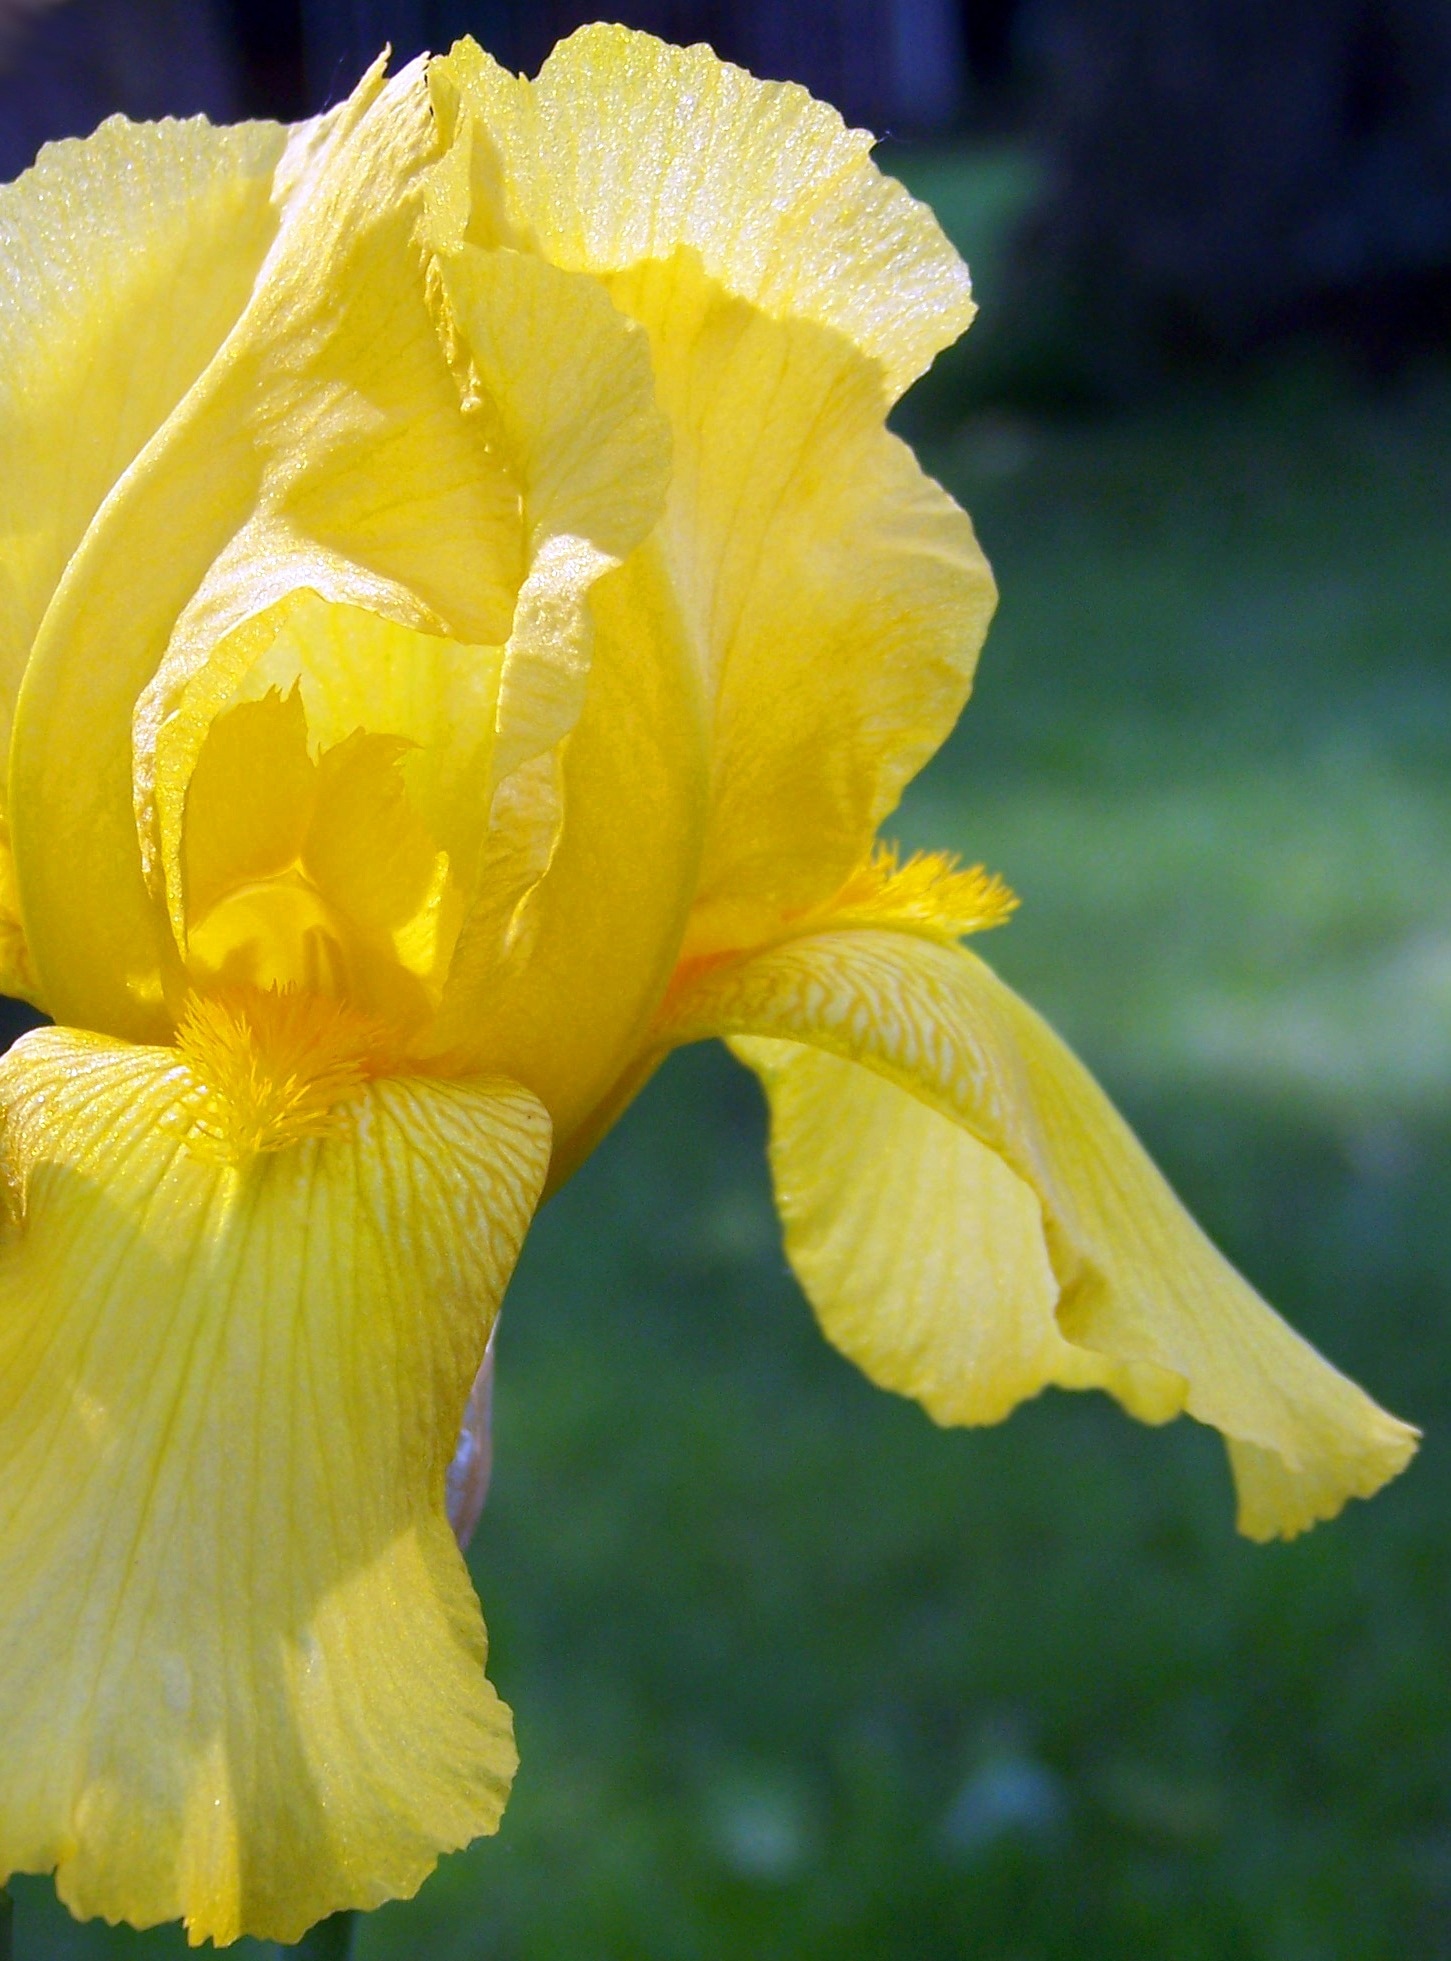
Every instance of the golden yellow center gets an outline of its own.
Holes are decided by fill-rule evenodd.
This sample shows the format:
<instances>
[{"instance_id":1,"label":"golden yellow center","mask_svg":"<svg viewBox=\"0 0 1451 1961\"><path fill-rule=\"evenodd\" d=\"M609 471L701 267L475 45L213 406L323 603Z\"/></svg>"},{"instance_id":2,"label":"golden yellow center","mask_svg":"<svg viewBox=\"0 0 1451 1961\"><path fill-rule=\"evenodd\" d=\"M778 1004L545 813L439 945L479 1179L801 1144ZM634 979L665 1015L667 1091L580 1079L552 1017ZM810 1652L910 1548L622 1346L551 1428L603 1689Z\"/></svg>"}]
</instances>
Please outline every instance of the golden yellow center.
<instances>
[{"instance_id":1,"label":"golden yellow center","mask_svg":"<svg viewBox=\"0 0 1451 1961\"><path fill-rule=\"evenodd\" d=\"M201 749L187 793L184 837L186 964L192 983L203 994L222 988L294 990L352 1004L404 1034L419 1028L436 1007L460 909L447 853L438 850L413 807L400 768L418 749L406 738L358 730L313 757L301 694L273 691L217 715Z\"/></svg>"},{"instance_id":2,"label":"golden yellow center","mask_svg":"<svg viewBox=\"0 0 1451 1961\"><path fill-rule=\"evenodd\" d=\"M189 999L176 1034L180 1056L197 1085L189 1110L188 1145L202 1154L237 1163L259 1153L278 1151L307 1138L334 1134L343 1126L342 1107L362 1097L368 1082L392 1066L387 1036L380 1024L337 1001L300 989L240 987Z\"/></svg>"}]
</instances>

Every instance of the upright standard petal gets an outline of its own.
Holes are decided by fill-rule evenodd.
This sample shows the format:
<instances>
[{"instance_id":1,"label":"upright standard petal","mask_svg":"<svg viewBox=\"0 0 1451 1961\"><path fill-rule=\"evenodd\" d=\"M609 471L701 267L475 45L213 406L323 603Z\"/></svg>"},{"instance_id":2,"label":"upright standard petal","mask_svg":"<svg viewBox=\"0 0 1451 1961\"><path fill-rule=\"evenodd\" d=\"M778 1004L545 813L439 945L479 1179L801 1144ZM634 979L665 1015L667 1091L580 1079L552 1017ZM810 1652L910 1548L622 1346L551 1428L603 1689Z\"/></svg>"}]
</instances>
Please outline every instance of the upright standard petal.
<instances>
[{"instance_id":1,"label":"upright standard petal","mask_svg":"<svg viewBox=\"0 0 1451 1961\"><path fill-rule=\"evenodd\" d=\"M421 294L406 193L432 151L426 101L417 73L386 83L370 74L292 178L285 216L242 314L201 376L116 485L72 557L44 618L22 686L11 753L12 830L22 910L40 982L56 1019L140 1039L163 1038L171 1025L159 979L176 963L165 913L144 879L133 800L132 715L185 609L242 530L260 523L274 546L310 519L309 558L320 580L338 558L327 525L342 503L359 526L370 594L386 584L407 499L390 501L375 477L371 527L360 478L411 462L424 429L458 420L456 395ZM419 580L424 585L473 515L486 530L504 500L488 472L435 446L428 506L435 542ZM494 556L477 553L472 588L487 612ZM281 593L308 580L281 571L282 550L269 565ZM87 768L73 767L79 745Z\"/></svg>"},{"instance_id":2,"label":"upright standard petal","mask_svg":"<svg viewBox=\"0 0 1451 1961\"><path fill-rule=\"evenodd\" d=\"M522 770L502 786L500 798L517 789L520 843L534 830L550 853L546 872L522 898L505 887L497 912L481 906L461 934L438 1023L440 1049L486 1070L506 1070L533 1089L551 1111L560 1157L550 1182L577 1163L629 1097L621 1076L637 1083L636 1061L675 962L690 905L709 808L707 718L670 586L653 540L592 590L595 646L580 722L561 751L558 772ZM564 816L555 840L555 805Z\"/></svg>"},{"instance_id":3,"label":"upright standard petal","mask_svg":"<svg viewBox=\"0 0 1451 1961\"><path fill-rule=\"evenodd\" d=\"M549 1124L536 1100L507 1083L380 1076L366 1032L325 1003L278 995L201 1006L185 1027L180 1055L54 1029L26 1038L0 1065L11 1212L0 1257L0 1728L7 1739L0 1802L0 1872L53 1868L72 1911L145 1924L183 1916L193 1943L251 1933L290 1942L327 1912L412 1893L443 1851L496 1828L515 1763L509 1716L484 1677L485 1630L444 1513L445 1476L469 1388L548 1162Z\"/></svg>"},{"instance_id":4,"label":"upright standard petal","mask_svg":"<svg viewBox=\"0 0 1451 1961\"><path fill-rule=\"evenodd\" d=\"M19 886L57 1016L139 1039L165 1035L180 955L157 931L178 933L177 854L184 789L209 724L275 646L299 591L451 642L489 671L496 770L562 737L578 710L590 583L648 529L663 494L666 432L652 400L646 344L589 282L531 262L519 279L430 273L421 203L436 136L418 67L386 83L374 73L320 137L246 310L217 357L92 527L48 616L32 665L17 733ZM80 784L59 763L84 727L94 765ZM559 482L558 462L599 449L585 487ZM527 421L533 438L527 453L500 436ZM141 862L126 833L140 823Z\"/></svg>"},{"instance_id":5,"label":"upright standard petal","mask_svg":"<svg viewBox=\"0 0 1451 1961\"><path fill-rule=\"evenodd\" d=\"M196 379L245 306L279 220L275 176L289 132L271 123L216 130L201 120L136 126L114 117L90 138L47 146L32 169L0 191L0 612L0 812L15 700L36 633L62 572L103 500ZM0 990L39 999L42 994L21 927L7 828L0 835Z\"/></svg>"},{"instance_id":6,"label":"upright standard petal","mask_svg":"<svg viewBox=\"0 0 1451 1961\"><path fill-rule=\"evenodd\" d=\"M454 165L437 192L440 217L477 243L519 245L569 269L607 275L688 249L720 287L774 317L807 320L846 338L882 371L892 400L965 330L974 313L968 272L929 209L871 163L872 136L846 127L838 113L796 85L761 82L700 46L683 49L621 26L583 27L554 50L535 81L511 75L469 40L431 66L431 85Z\"/></svg>"},{"instance_id":7,"label":"upright standard petal","mask_svg":"<svg viewBox=\"0 0 1451 1961\"><path fill-rule=\"evenodd\" d=\"M757 82L701 48L682 51L622 29L594 28L561 45L533 84L506 75L468 43L429 71L449 150L433 176L432 220L440 236L510 243L599 278L618 307L648 330L659 396L671 422L675 467L658 542L711 717L713 799L690 949L750 943L781 915L825 900L865 852L876 829L960 713L996 594L968 520L883 426L894 394L970 319L967 272L929 214L870 164L869 141L799 89Z\"/></svg>"},{"instance_id":8,"label":"upright standard petal","mask_svg":"<svg viewBox=\"0 0 1451 1961\"><path fill-rule=\"evenodd\" d=\"M201 373L246 305L278 222L273 180L289 134L280 125L257 123L218 130L200 119L136 126L116 117L88 138L46 146L33 169L0 190L0 522L0 754L6 748L13 702L36 630L64 567L106 495Z\"/></svg>"},{"instance_id":9,"label":"upright standard petal","mask_svg":"<svg viewBox=\"0 0 1451 1961\"><path fill-rule=\"evenodd\" d=\"M860 860L903 789L946 737L966 699L997 594L968 518L884 426L887 402L879 370L841 334L810 321L779 319L723 292L688 251L614 279L615 301L648 327L660 396L674 431L675 467L659 537L712 714L712 813L698 884L691 948L751 943L783 915L826 899Z\"/></svg>"},{"instance_id":10,"label":"upright standard petal","mask_svg":"<svg viewBox=\"0 0 1451 1961\"><path fill-rule=\"evenodd\" d=\"M765 1038L737 1037L730 1046L760 1077L770 1102L772 1177L789 1260L829 1339L879 1386L913 1397L941 1424L993 1424L1048 1385L1110 1388L1137 1416L1158 1421L1178 1413L1182 1400L1179 1379L1115 1364L1064 1339L1056 1318L1059 1290L1044 1242L1042 1208L1034 1191L964 1126L870 1069L817 1048Z\"/></svg>"},{"instance_id":11,"label":"upright standard petal","mask_svg":"<svg viewBox=\"0 0 1451 1961\"><path fill-rule=\"evenodd\" d=\"M497 715L496 782L556 743L574 726L582 704L592 642L588 592L605 572L620 564L652 529L664 503L670 460L670 427L656 404L648 341L619 315L595 282L517 253L464 247L437 262L468 409L481 418L519 490L524 531L524 571L503 666Z\"/></svg>"},{"instance_id":12,"label":"upright standard petal","mask_svg":"<svg viewBox=\"0 0 1451 1961\"><path fill-rule=\"evenodd\" d=\"M962 1392L958 1371L969 1343L1013 1362L996 1387L980 1385L985 1406L1030 1383L1031 1261L1023 1243L1031 1223L1024 1199L1035 1199L1043 1224L1043 1249L1057 1285L1057 1328L1067 1342L1110 1365L1107 1384L1142 1414L1162 1418L1177 1404L1226 1435L1238 1487L1240 1528L1253 1537L1289 1536L1338 1511L1349 1496L1369 1496L1406 1465L1416 1434L1381 1410L1283 1323L1208 1243L1086 1071L1037 1016L968 951L924 937L861 928L788 940L756 956L685 973L658 1030L666 1043L712 1034L768 1036L861 1064L969 1133L1000 1160L1015 1183L998 1191L994 1232L1010 1236L1010 1255L987 1254L1008 1285L992 1299L993 1335L951 1335L965 1308L960 1296L941 1296L927 1315L923 1250L905 1237L874 1328L841 1244L870 1234L873 1259L886 1260L888 1226L833 1221L824 1189L836 1132L816 1102L830 1084L766 1066L768 1086L775 1076L776 1161L787 1170L787 1215L807 1253L804 1276L872 1369L946 1410ZM957 1187L945 1173L952 1156L935 1161L930 1189L943 1214L936 1229L949 1246L984 1196L980 1160L969 1155ZM845 1179L841 1203L861 1205L872 1191L865 1166ZM836 1086L843 1120L858 1102L845 1077ZM1052 1380L1053 1347L1040 1351L1039 1380Z\"/></svg>"}]
</instances>

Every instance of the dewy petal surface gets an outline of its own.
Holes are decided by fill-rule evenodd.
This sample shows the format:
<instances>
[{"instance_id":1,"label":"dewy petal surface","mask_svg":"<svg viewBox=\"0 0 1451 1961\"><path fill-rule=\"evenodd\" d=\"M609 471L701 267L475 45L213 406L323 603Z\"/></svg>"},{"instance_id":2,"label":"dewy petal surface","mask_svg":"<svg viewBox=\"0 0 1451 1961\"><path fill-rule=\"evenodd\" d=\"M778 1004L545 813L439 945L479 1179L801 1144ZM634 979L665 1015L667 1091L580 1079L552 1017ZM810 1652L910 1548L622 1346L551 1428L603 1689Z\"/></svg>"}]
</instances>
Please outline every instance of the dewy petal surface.
<instances>
[{"instance_id":1,"label":"dewy petal surface","mask_svg":"<svg viewBox=\"0 0 1451 1961\"><path fill-rule=\"evenodd\" d=\"M659 1031L665 1043L707 1034L762 1035L808 1044L872 1069L972 1133L1036 1196L1044 1221L1045 1247L1060 1289L1057 1322L1068 1342L1130 1367L1147 1389L1147 1414L1163 1415L1162 1377L1178 1378L1184 1409L1225 1434L1237 1478L1240 1528L1256 1539L1292 1534L1338 1510L1349 1496L1368 1496L1404 1467L1415 1447L1415 1433L1382 1411L1276 1316L1201 1234L1090 1076L1045 1024L970 952L914 936L860 929L789 940L755 957L684 976ZM890 1294L884 1302L880 1340L889 1345L900 1306Z\"/></svg>"},{"instance_id":2,"label":"dewy petal surface","mask_svg":"<svg viewBox=\"0 0 1451 1961\"><path fill-rule=\"evenodd\" d=\"M872 139L797 85L760 82L702 45L683 49L622 27L601 24L581 29L557 46L534 81L512 75L467 40L432 67L432 83L447 138L471 118L439 205L475 243L524 246L571 270L608 274L688 248L721 288L774 316L815 322L848 339L882 370L892 399L968 326L974 310L968 272L929 210L871 164Z\"/></svg>"},{"instance_id":3,"label":"dewy petal surface","mask_svg":"<svg viewBox=\"0 0 1451 1961\"><path fill-rule=\"evenodd\" d=\"M484 1625L444 1515L444 1479L464 1402L546 1167L550 1128L536 1100L507 1083L393 1078L368 1081L318 1134L253 1156L197 1148L198 1085L179 1055L52 1029L25 1039L0 1065L11 1210L0 1260L0 1721L7 1769L0 1791L0 1872L51 1868L71 1909L144 1924L184 1916L193 1942L250 1933L290 1941L324 1913L414 1892L441 1852L495 1828L515 1763L509 1716L484 1678Z\"/></svg>"}]
</instances>

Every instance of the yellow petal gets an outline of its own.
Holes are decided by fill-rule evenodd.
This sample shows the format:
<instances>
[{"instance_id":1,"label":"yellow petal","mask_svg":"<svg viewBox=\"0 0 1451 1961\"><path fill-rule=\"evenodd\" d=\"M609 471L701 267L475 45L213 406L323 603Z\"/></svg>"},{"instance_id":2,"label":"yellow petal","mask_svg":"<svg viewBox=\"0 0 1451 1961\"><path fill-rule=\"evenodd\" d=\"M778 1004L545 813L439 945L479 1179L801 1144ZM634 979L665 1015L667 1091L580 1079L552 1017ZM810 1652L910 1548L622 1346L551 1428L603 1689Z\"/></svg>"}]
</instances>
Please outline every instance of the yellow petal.
<instances>
[{"instance_id":1,"label":"yellow petal","mask_svg":"<svg viewBox=\"0 0 1451 1961\"><path fill-rule=\"evenodd\" d=\"M461 906L470 902L494 790L500 780L559 741L579 715L591 647L589 590L651 528L664 495L669 430L655 406L647 340L615 311L596 283L517 255L469 248L435 269L445 348L461 397L458 409L490 470L513 486L512 578L519 590L503 647L468 646L366 608L298 589L229 629L232 611L304 569L283 543L263 554L252 526L210 572L140 708L138 769L150 776L157 845L153 881L166 886L175 937L184 938L184 909L177 870L188 786L216 715L272 686L299 686L313 733L326 744L344 741L361 727L374 737L405 736L414 747L401 772L430 837L446 853ZM344 590L330 575L316 582L332 595ZM373 590L369 603L392 608L388 594Z\"/></svg>"},{"instance_id":2,"label":"yellow petal","mask_svg":"<svg viewBox=\"0 0 1451 1961\"><path fill-rule=\"evenodd\" d=\"M760 1075L770 1101L772 1178L790 1262L829 1339L879 1386L916 1398L939 1424L993 1424L1048 1385L1110 1388L1138 1415L1158 1421L1177 1413L1183 1399L1178 1379L1127 1370L1064 1340L1054 1315L1059 1290L1044 1244L1041 1205L1032 1190L968 1130L879 1074L821 1050L767 1038L737 1037L730 1046Z\"/></svg>"},{"instance_id":3,"label":"yellow petal","mask_svg":"<svg viewBox=\"0 0 1451 1961\"><path fill-rule=\"evenodd\" d=\"M590 28L562 45L533 84L508 76L468 43L429 70L450 150L432 179L437 233L518 244L603 280L617 306L648 329L659 395L674 434L674 467L660 542L713 717L713 809L689 943L693 952L757 941L776 918L826 899L864 854L878 826L960 713L996 595L967 519L884 428L900 356L919 367L966 323L966 274L930 217L870 165L867 141L798 89L758 83L701 48L682 51L618 28ZM935 319L941 338L913 338Z\"/></svg>"},{"instance_id":4,"label":"yellow petal","mask_svg":"<svg viewBox=\"0 0 1451 1961\"><path fill-rule=\"evenodd\" d=\"M232 886L280 872L300 857L311 820L316 793L316 769L308 751L308 727L300 693L270 690L258 701L244 702L212 723L188 787L184 869L186 912L197 920Z\"/></svg>"},{"instance_id":5,"label":"yellow petal","mask_svg":"<svg viewBox=\"0 0 1451 1961\"><path fill-rule=\"evenodd\" d=\"M109 490L196 379L244 307L277 224L273 177L289 134L278 125L255 123L217 130L200 119L136 126L117 117L86 139L47 146L33 169L0 190L0 498L0 755L7 748L11 710L34 635L65 565Z\"/></svg>"},{"instance_id":6,"label":"yellow petal","mask_svg":"<svg viewBox=\"0 0 1451 1961\"><path fill-rule=\"evenodd\" d=\"M526 566L504 659L497 716L496 781L559 740L578 719L590 654L589 589L602 574L621 562L653 527L663 505L669 469L670 432L656 404L648 341L616 312L595 282L510 251L484 251L467 246L440 261L439 276L464 376L465 406L478 417L509 469L521 499Z\"/></svg>"},{"instance_id":7,"label":"yellow petal","mask_svg":"<svg viewBox=\"0 0 1451 1961\"><path fill-rule=\"evenodd\" d=\"M33 169L0 190L0 547L0 801L3 795L15 698L40 622L66 564L107 493L200 373L245 305L277 224L273 179L289 134L277 125L256 123L216 130L200 120L136 126L114 117L90 138L46 146ZM0 990L40 998L16 903L8 907L0 957ZM0 882L12 886L9 831L0 842Z\"/></svg>"},{"instance_id":8,"label":"yellow petal","mask_svg":"<svg viewBox=\"0 0 1451 1961\"><path fill-rule=\"evenodd\" d=\"M692 947L750 944L778 917L827 898L862 858L902 789L944 739L964 704L995 600L994 584L967 517L883 426L887 403L877 370L846 338L812 322L779 320L723 292L686 252L614 280L615 301L649 327L660 399L670 415L677 459L660 540L713 709L713 813L700 878Z\"/></svg>"},{"instance_id":9,"label":"yellow petal","mask_svg":"<svg viewBox=\"0 0 1451 1961\"><path fill-rule=\"evenodd\" d=\"M967 327L974 311L967 271L929 211L871 164L872 137L845 127L837 113L792 84L761 83L701 46L682 49L619 26L584 27L557 47L533 82L508 74L469 40L430 66L430 79L454 168L437 179L435 223L484 245L522 245L571 270L608 274L690 248L712 281L773 316L816 323L847 339L881 368L892 399Z\"/></svg>"},{"instance_id":10,"label":"yellow petal","mask_svg":"<svg viewBox=\"0 0 1451 1961\"><path fill-rule=\"evenodd\" d=\"M298 859L311 811L309 743L319 751L337 751L360 731L388 742L410 805L464 891L470 890L488 819L502 650L469 646L409 628L359 607L331 604L305 590L292 593L229 643L191 682L156 732L154 802L160 872L177 944L182 946L219 879L230 885ZM262 707L288 701L290 762L262 741ZM222 750L236 756L215 795L208 785ZM195 864L202 848L215 860L213 878L198 884ZM252 665L238 678L232 658L240 639L248 643ZM293 848L278 855L272 849L274 822Z\"/></svg>"},{"instance_id":11,"label":"yellow petal","mask_svg":"<svg viewBox=\"0 0 1451 1961\"><path fill-rule=\"evenodd\" d=\"M38 1007L44 1007L21 916L19 895L11 847L8 821L0 816L0 994L28 1000Z\"/></svg>"},{"instance_id":12,"label":"yellow petal","mask_svg":"<svg viewBox=\"0 0 1451 1961\"><path fill-rule=\"evenodd\" d=\"M389 931L409 921L423 902L434 873L436 851L410 804L397 766L408 749L404 739L358 731L319 759L317 806L303 852L303 864L325 898L361 927Z\"/></svg>"},{"instance_id":13,"label":"yellow petal","mask_svg":"<svg viewBox=\"0 0 1451 1961\"><path fill-rule=\"evenodd\" d=\"M386 84L370 75L295 178L280 231L248 305L221 351L103 509L69 566L36 646L16 737L18 870L23 909L36 928L35 962L59 1016L133 1035L165 1030L163 999L177 961L158 937L162 855L154 806L161 732L194 741L184 780L206 728L182 713L187 686L219 659L235 686L275 635L264 615L298 588L470 645L495 646L508 638L526 558L521 492L479 418L462 402L431 304L417 232L423 166L432 155L435 133L417 68ZM130 740L136 712L135 792L153 881L148 895L134 846ZM83 780L67 764L80 736L90 759ZM570 355L557 336L546 350L557 366Z\"/></svg>"},{"instance_id":14,"label":"yellow petal","mask_svg":"<svg viewBox=\"0 0 1451 1961\"><path fill-rule=\"evenodd\" d=\"M193 985L304 986L351 1001L402 1029L419 1030L436 1006L476 871L489 814L492 703L487 683L498 678L498 663L471 661L475 651L301 593L278 609L279 635L248 678L247 687L276 673L286 684L222 710L210 723L185 790L182 822L171 777L157 807L166 816L167 900ZM351 726L351 733L310 753L309 699L318 704L325 731ZM419 736L360 728L349 716L355 710L370 719L411 723ZM442 823L443 842L431 830L424 812Z\"/></svg>"},{"instance_id":15,"label":"yellow petal","mask_svg":"<svg viewBox=\"0 0 1451 1961\"><path fill-rule=\"evenodd\" d=\"M1349 1496L1369 1496L1404 1466L1415 1448L1415 1433L1383 1412L1275 1316L1198 1230L1091 1077L1038 1017L969 952L907 934L862 929L787 941L756 958L685 975L658 1033L668 1043L711 1033L767 1035L810 1044L875 1070L967 1129L1033 1191L1043 1212L1046 1249L1059 1285L1058 1324L1067 1341L1111 1360L1180 1378L1188 1413L1220 1429L1233 1446L1241 1528L1253 1537L1288 1536L1337 1511Z\"/></svg>"},{"instance_id":16,"label":"yellow petal","mask_svg":"<svg viewBox=\"0 0 1451 1961\"><path fill-rule=\"evenodd\" d=\"M0 1800L0 1872L50 1869L72 1910L145 1924L182 1915L194 1942L253 1933L289 1942L328 1911L413 1893L441 1852L495 1828L516 1762L508 1715L484 1677L484 1626L444 1515L445 1475L468 1390L545 1169L549 1126L535 1100L508 1084L369 1077L323 1055L340 1102L332 1114L276 1104L273 1143L254 1156L206 1111L238 1091L222 1067L228 1029L217 1021L193 1050L212 1087L180 1055L52 1029L26 1039L0 1065L11 1212L0 1257L0 1726L7 1742ZM234 1077L257 1100L268 1068L292 1069L316 1030L297 1022Z\"/></svg>"},{"instance_id":17,"label":"yellow petal","mask_svg":"<svg viewBox=\"0 0 1451 1961\"><path fill-rule=\"evenodd\" d=\"M281 224L245 309L202 375L116 485L71 558L36 639L17 707L12 753L12 824L20 894L36 968L56 1018L136 1037L168 1029L160 982L177 963L165 916L146 889L133 810L132 713L190 602L199 633L209 612L226 615L222 598L195 603L220 558L219 588L235 601L238 534L258 529L277 550L260 571L288 587L342 576L329 521L345 510L359 528L355 583L382 590L408 535L433 539L418 576L425 610L441 566L472 555L467 588L487 611L497 553L478 547L506 500L469 455L455 392L422 293L407 196L433 146L426 100L416 71L385 85L374 71L346 106L283 161L288 187ZM316 579L287 574L295 540ZM418 490L424 509L413 510L407 491Z\"/></svg>"},{"instance_id":18,"label":"yellow petal","mask_svg":"<svg viewBox=\"0 0 1451 1961\"><path fill-rule=\"evenodd\" d=\"M439 1022L438 1045L483 1069L507 1071L529 1086L549 1108L561 1149L575 1152L622 1071L629 1070L672 970L689 906L708 806L706 721L684 633L653 543L594 587L595 650L581 720L560 753L559 770L520 771L500 789L522 793L507 821L522 862L547 855L547 873L522 896L501 876L493 907L481 906L460 937ZM564 814L554 847L556 805Z\"/></svg>"}]
</instances>

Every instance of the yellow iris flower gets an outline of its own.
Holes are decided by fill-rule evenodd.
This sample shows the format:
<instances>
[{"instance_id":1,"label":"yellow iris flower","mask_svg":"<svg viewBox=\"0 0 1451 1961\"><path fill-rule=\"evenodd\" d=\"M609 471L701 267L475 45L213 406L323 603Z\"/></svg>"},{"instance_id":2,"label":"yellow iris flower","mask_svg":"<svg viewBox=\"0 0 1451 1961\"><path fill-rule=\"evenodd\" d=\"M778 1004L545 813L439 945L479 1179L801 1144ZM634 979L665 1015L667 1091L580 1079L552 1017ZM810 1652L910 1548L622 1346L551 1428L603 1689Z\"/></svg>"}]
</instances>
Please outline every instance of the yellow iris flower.
<instances>
[{"instance_id":1,"label":"yellow iris flower","mask_svg":"<svg viewBox=\"0 0 1451 1961\"><path fill-rule=\"evenodd\" d=\"M50 1869L75 1913L291 1940L328 1911L412 1893L443 1851L496 1828L516 1762L509 1715L484 1676L485 1629L445 1513L445 1478L467 1396L528 1220L674 1044L723 1035L764 1082L787 1250L828 1336L874 1379L951 1423L992 1422L1049 1383L1103 1387L1150 1422L1184 1410L1225 1433L1250 1535L1292 1534L1397 1473L1415 1440L1282 1324L1201 1237L1080 1064L960 940L1011 908L996 881L933 858L899 866L875 834L962 707L995 594L968 520L884 428L889 405L972 317L967 273L929 214L871 164L868 141L804 93L620 29L592 28L563 44L533 83L506 74L472 43L385 80L381 63L342 107L303 127L124 124L54 147L0 199L0 699L8 731L0 979L54 1017L0 1063L6 1201L0 1268L0 1871Z\"/></svg>"}]
</instances>

